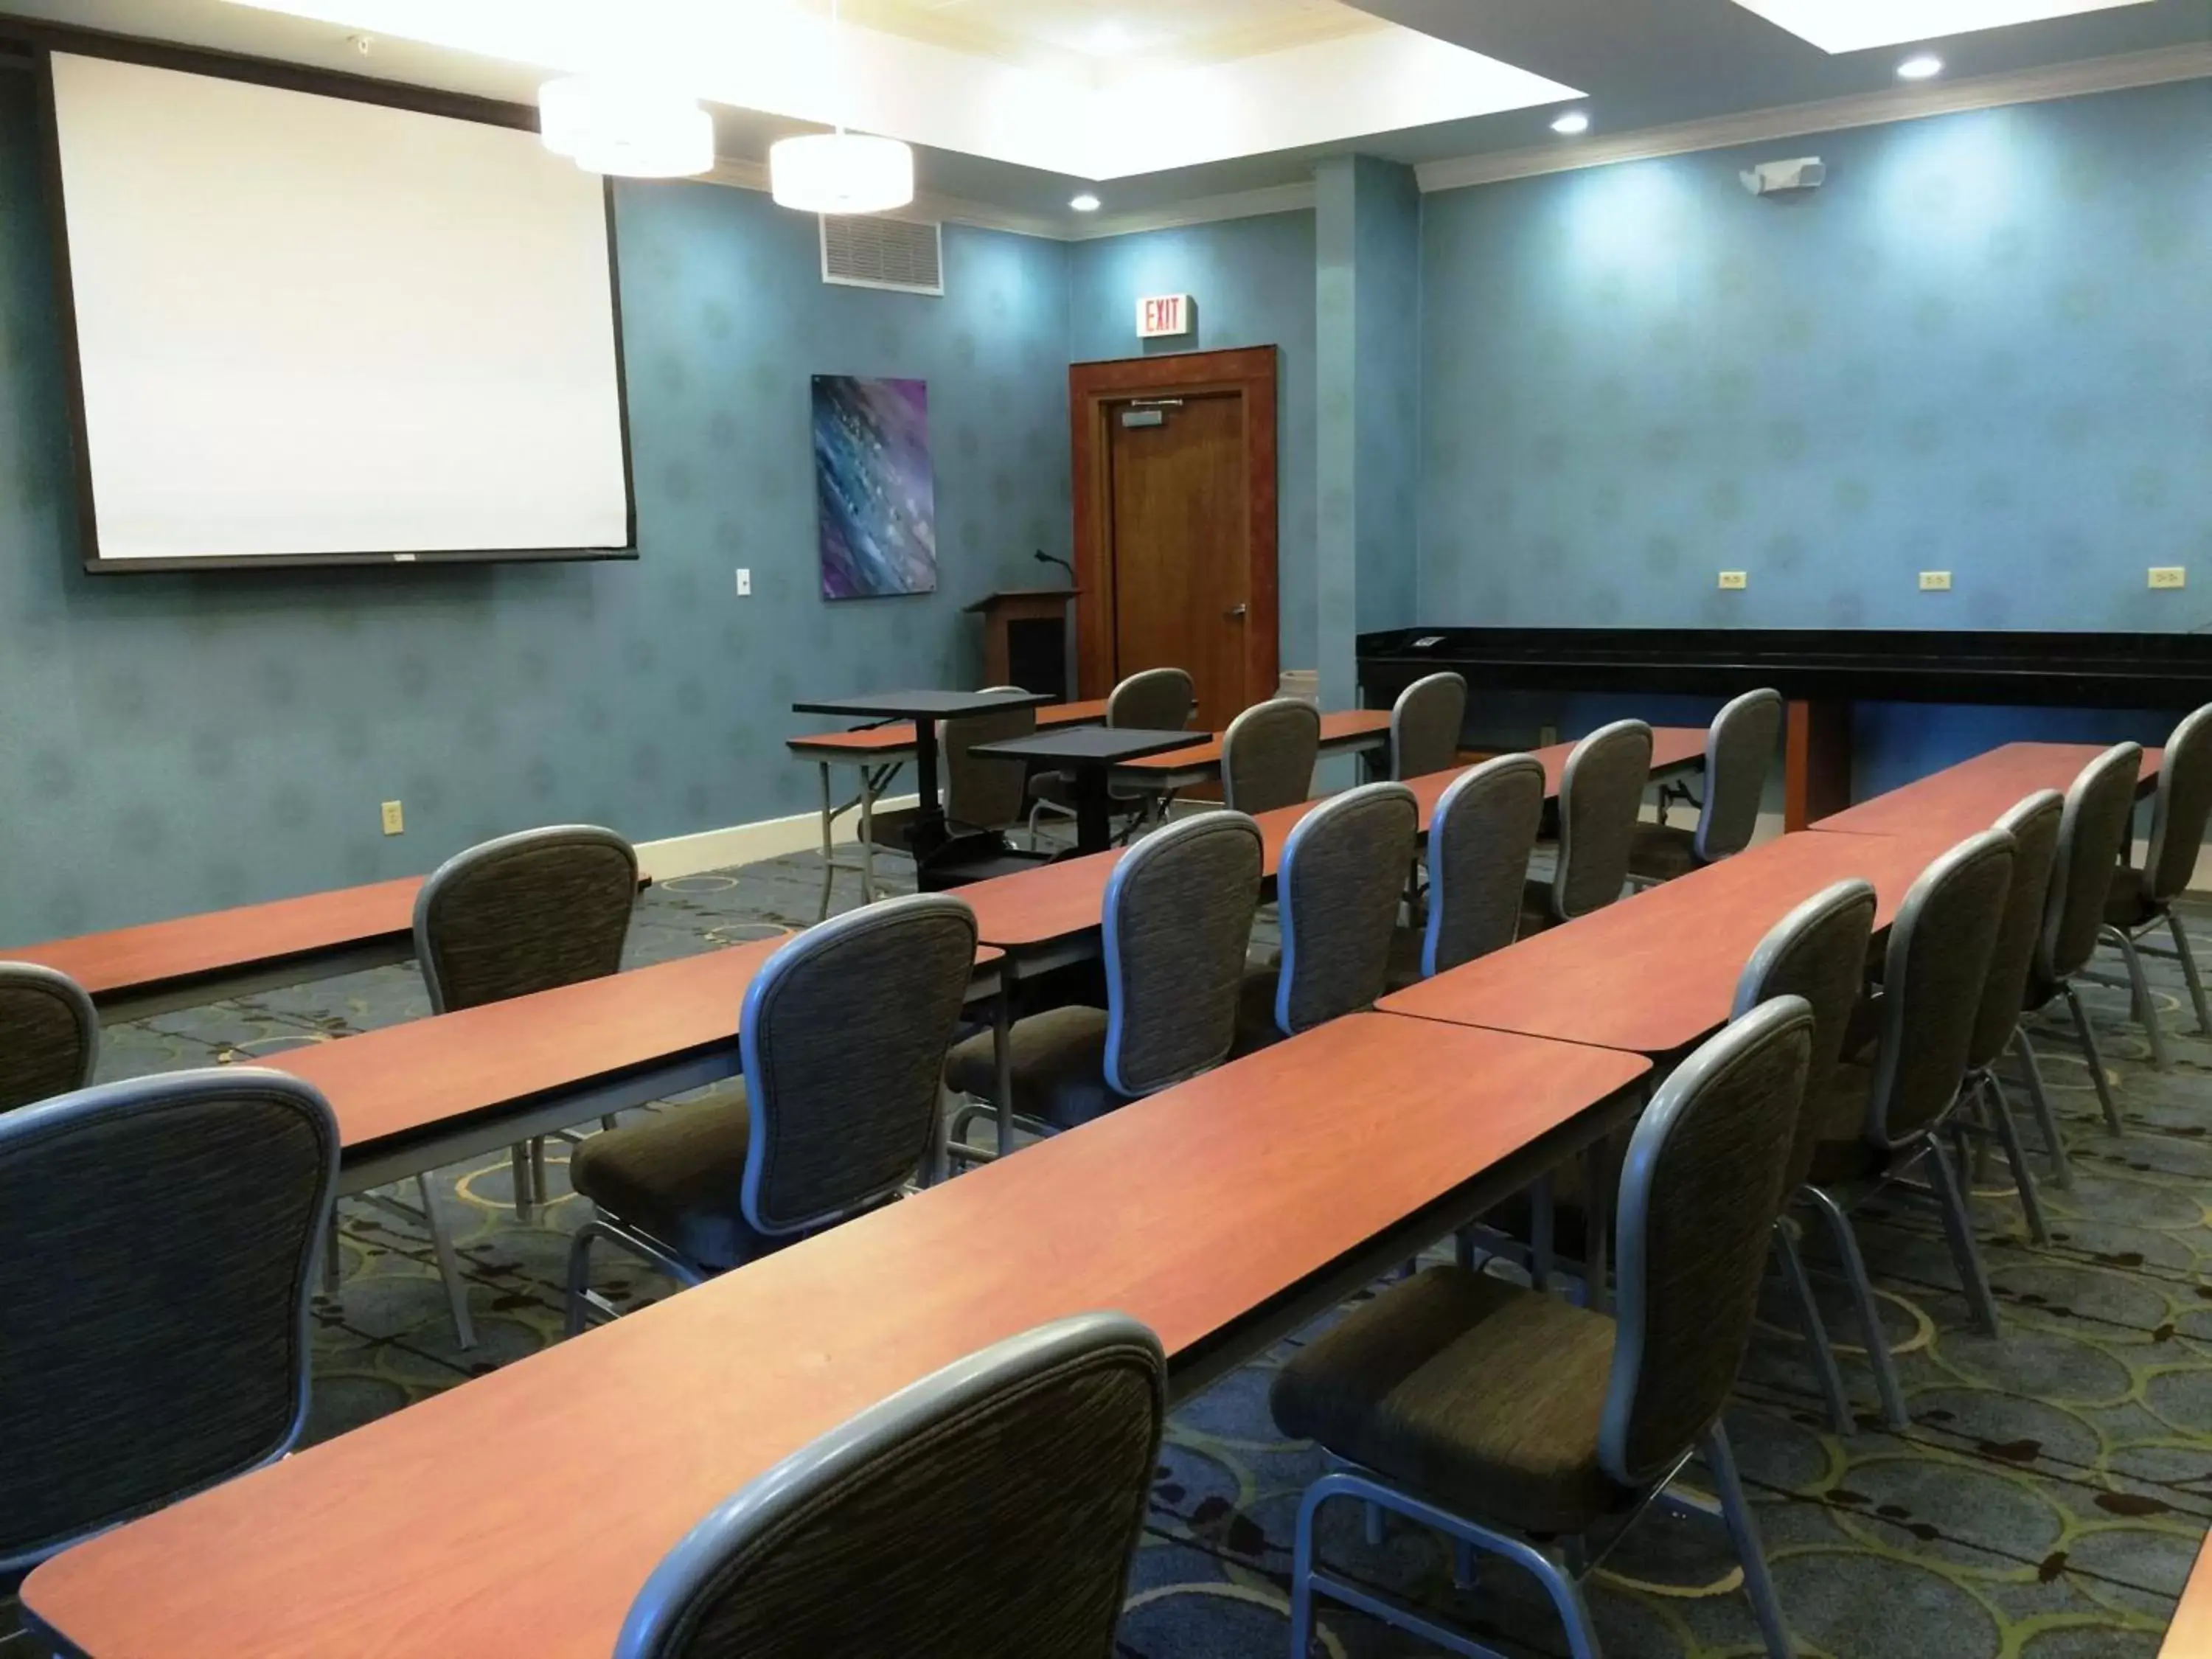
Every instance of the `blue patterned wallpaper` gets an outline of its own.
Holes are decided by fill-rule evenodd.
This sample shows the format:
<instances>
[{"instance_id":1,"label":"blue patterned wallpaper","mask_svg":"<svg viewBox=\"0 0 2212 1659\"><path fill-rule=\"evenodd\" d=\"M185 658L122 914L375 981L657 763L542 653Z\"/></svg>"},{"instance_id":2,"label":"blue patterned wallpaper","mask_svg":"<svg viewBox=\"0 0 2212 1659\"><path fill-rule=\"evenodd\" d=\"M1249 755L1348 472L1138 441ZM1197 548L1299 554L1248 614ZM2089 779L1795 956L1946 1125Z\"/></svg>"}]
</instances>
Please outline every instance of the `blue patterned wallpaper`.
<instances>
[{"instance_id":1,"label":"blue patterned wallpaper","mask_svg":"<svg viewBox=\"0 0 2212 1659\"><path fill-rule=\"evenodd\" d=\"M1316 663L1315 561L1315 444L1316 257L1314 215L1302 211L1085 241L1070 249L1069 344L1071 359L1079 362L1132 356L1146 345L1135 337L1134 301L1143 295L1188 292L1196 296L1196 340L1150 342L1150 349L1212 349L1273 344L1282 348L1279 386L1279 602L1281 662L1285 668L1311 667Z\"/></svg>"},{"instance_id":2,"label":"blue patterned wallpaper","mask_svg":"<svg viewBox=\"0 0 2212 1659\"><path fill-rule=\"evenodd\" d=\"M973 681L980 639L958 607L1000 583L1034 584L1033 548L1066 556L1066 249L1053 242L947 227L945 300L823 285L814 220L775 210L764 195L700 185L622 186L618 217L641 558L636 564L88 577L81 572L30 82L0 74L0 945L426 870L473 839L548 820L596 819L642 841L811 809L814 773L784 758L781 738L820 721L787 713L793 696ZM915 376L931 380L942 577L935 596L829 605L820 599L808 422L810 376L817 372ZM403 799L408 833L380 836L378 802ZM733 597L737 566L753 570L754 597Z\"/></svg>"},{"instance_id":3,"label":"blue patterned wallpaper","mask_svg":"<svg viewBox=\"0 0 2212 1659\"><path fill-rule=\"evenodd\" d=\"M2212 615L2212 82L2198 82L1559 174L1427 198L1422 618L1442 623L2191 629ZM1820 155L1832 169L1826 188L1803 198L1753 199L1735 181L1741 167L1796 155ZM2185 594L2148 592L2151 564L2192 565ZM1951 593L1918 592L1920 569L1954 571ZM1747 592L1717 592L1720 568L1747 570Z\"/></svg>"}]
</instances>

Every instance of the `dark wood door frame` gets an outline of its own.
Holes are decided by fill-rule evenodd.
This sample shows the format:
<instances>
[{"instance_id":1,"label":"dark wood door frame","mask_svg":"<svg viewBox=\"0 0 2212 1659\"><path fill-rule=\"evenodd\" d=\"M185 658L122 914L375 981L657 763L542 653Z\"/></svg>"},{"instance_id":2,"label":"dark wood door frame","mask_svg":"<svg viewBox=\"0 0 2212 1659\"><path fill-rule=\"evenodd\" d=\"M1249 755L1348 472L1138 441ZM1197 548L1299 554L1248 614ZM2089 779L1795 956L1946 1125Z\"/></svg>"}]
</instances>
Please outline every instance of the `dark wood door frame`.
<instances>
[{"instance_id":1,"label":"dark wood door frame","mask_svg":"<svg viewBox=\"0 0 2212 1659\"><path fill-rule=\"evenodd\" d=\"M1241 394L1248 483L1248 601L1244 653L1245 684L1271 696L1279 679L1279 626L1278 594L1277 348L1271 346L1075 364L1069 368L1075 562L1080 598L1077 602L1079 696L1103 697L1110 690L1114 672L1115 625L1108 422L1110 406L1134 398Z\"/></svg>"}]
</instances>

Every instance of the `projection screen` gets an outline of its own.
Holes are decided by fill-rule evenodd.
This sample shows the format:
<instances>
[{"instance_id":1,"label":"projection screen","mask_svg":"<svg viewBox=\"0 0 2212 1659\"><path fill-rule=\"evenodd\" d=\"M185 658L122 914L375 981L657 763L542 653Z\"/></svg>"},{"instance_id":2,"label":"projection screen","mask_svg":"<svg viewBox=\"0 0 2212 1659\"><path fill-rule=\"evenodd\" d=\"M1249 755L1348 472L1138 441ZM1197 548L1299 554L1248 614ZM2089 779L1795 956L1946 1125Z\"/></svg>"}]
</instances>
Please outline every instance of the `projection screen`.
<instances>
[{"instance_id":1,"label":"projection screen","mask_svg":"<svg viewBox=\"0 0 2212 1659\"><path fill-rule=\"evenodd\" d=\"M88 568L627 556L634 538L608 191L526 131L175 70L55 52L50 59L66 282L71 309Z\"/></svg>"}]
</instances>

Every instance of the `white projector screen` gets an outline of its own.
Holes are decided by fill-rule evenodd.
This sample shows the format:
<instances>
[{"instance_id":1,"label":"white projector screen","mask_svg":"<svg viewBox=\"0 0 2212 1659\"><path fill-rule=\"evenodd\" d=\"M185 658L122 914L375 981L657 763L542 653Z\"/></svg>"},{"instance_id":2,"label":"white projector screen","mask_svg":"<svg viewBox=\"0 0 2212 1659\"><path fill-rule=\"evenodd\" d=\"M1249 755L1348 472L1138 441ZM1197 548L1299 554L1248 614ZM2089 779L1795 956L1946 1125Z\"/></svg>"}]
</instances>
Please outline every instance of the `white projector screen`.
<instances>
[{"instance_id":1,"label":"white projector screen","mask_svg":"<svg viewBox=\"0 0 2212 1659\"><path fill-rule=\"evenodd\" d=\"M54 52L51 64L63 222L74 323L89 568L451 557L610 556L631 550L632 518L607 190L526 131L126 62Z\"/></svg>"}]
</instances>

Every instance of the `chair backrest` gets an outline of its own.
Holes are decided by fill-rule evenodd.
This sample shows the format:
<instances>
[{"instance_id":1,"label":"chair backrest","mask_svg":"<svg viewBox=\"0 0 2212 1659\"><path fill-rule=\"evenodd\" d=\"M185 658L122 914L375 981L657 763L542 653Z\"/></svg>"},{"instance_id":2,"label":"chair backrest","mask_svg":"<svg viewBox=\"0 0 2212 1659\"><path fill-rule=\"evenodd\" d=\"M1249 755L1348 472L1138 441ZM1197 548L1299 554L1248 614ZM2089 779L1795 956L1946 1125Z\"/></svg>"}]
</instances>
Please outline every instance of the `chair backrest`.
<instances>
[{"instance_id":1,"label":"chair backrest","mask_svg":"<svg viewBox=\"0 0 2212 1659\"><path fill-rule=\"evenodd\" d=\"M2142 757L2141 745L2124 742L2106 750L2083 768L2067 790L2057 853L2037 952L2037 975L2049 986L2067 980L2087 965L2095 951L2112 883L2131 825Z\"/></svg>"},{"instance_id":2,"label":"chair backrest","mask_svg":"<svg viewBox=\"0 0 2212 1659\"><path fill-rule=\"evenodd\" d=\"M1765 689L1746 693L1724 706L1709 728L1705 749L1705 800L1695 835L1696 852L1700 862L1712 862L1744 850L1754 835L1767 777L1777 750L1784 716L1784 702L1778 691Z\"/></svg>"},{"instance_id":3,"label":"chair backrest","mask_svg":"<svg viewBox=\"0 0 2212 1659\"><path fill-rule=\"evenodd\" d=\"M6 1308L6 1361L0 1364L0 1415L8 1449L0 1460L0 1578L89 1534L275 1460L295 1443L307 1412L313 1272L331 1216L340 1137L329 1106L305 1081L262 1068L231 1066L163 1073L77 1091L0 1116L0 1307Z\"/></svg>"},{"instance_id":4,"label":"chair backrest","mask_svg":"<svg viewBox=\"0 0 2212 1659\"><path fill-rule=\"evenodd\" d=\"M1295 699L1276 699L1249 708L1232 720L1222 740L1222 773L1225 805L1232 810L1254 815L1301 803L1310 798L1322 728L1318 713L1311 704Z\"/></svg>"},{"instance_id":5,"label":"chair backrest","mask_svg":"<svg viewBox=\"0 0 2212 1659\"><path fill-rule=\"evenodd\" d=\"M1407 687L1394 702L1390 726L1391 777L1399 781L1450 770L1456 765L1468 699L1468 686L1463 678L1453 672L1440 672L1425 677Z\"/></svg>"},{"instance_id":6,"label":"chair backrest","mask_svg":"<svg viewBox=\"0 0 2212 1659\"><path fill-rule=\"evenodd\" d=\"M1026 706L938 722L938 735L944 767L946 816L953 823L980 830L994 830L1023 820L1026 805L1027 764L1023 761L979 757L971 752L978 745L1025 738L1036 731L1036 708ZM1019 687L994 687L991 691L1019 692Z\"/></svg>"},{"instance_id":7,"label":"chair backrest","mask_svg":"<svg viewBox=\"0 0 2212 1659\"><path fill-rule=\"evenodd\" d=\"M811 1659L866 1655L923 1659L1110 1659L1131 1562L1144 1526L1165 1413L1165 1366L1157 1338L1126 1316L1099 1313L1073 1317L1004 1340L905 1389L793 1455L739 1491L678 1543L639 1591L616 1643L615 1659Z\"/></svg>"},{"instance_id":8,"label":"chair backrest","mask_svg":"<svg viewBox=\"0 0 2212 1659\"><path fill-rule=\"evenodd\" d=\"M99 1018L91 998L75 981L58 970L39 964L0 961L0 1113L86 1086L92 1081L98 1054Z\"/></svg>"},{"instance_id":9,"label":"chair backrest","mask_svg":"<svg viewBox=\"0 0 2212 1659\"><path fill-rule=\"evenodd\" d=\"M528 830L492 840L458 854L433 872L418 893L414 913L415 946L434 1012L449 1012L618 972L636 894L637 860L630 843L611 830L588 825L563 825Z\"/></svg>"},{"instance_id":10,"label":"chair backrest","mask_svg":"<svg viewBox=\"0 0 2212 1659\"><path fill-rule=\"evenodd\" d=\"M1895 1148L1925 1129L1950 1108L1966 1076L1968 1050L1987 986L1996 944L2011 888L2017 854L2009 832L1994 828L1968 839L1931 863L1907 892L1890 930L1884 962L1877 1046L1866 1133L1875 1145Z\"/></svg>"},{"instance_id":11,"label":"chair backrest","mask_svg":"<svg viewBox=\"0 0 2212 1659\"><path fill-rule=\"evenodd\" d=\"M1297 822L1286 839L1277 872L1282 956L1274 1006L1274 1022L1285 1035L1293 1035L1371 1004L1387 990L1390 951L1407 875L1417 849L1419 808L1413 792L1401 782L1365 785L1330 797Z\"/></svg>"},{"instance_id":12,"label":"chair backrest","mask_svg":"<svg viewBox=\"0 0 2212 1659\"><path fill-rule=\"evenodd\" d=\"M1626 881L1635 827L1649 780L1653 734L1647 723L1632 720L1612 723L1585 737L1570 754L1564 770L1559 795L1560 842L1550 899L1554 916L1565 921L1613 902Z\"/></svg>"},{"instance_id":13,"label":"chair backrest","mask_svg":"<svg viewBox=\"0 0 2212 1659\"><path fill-rule=\"evenodd\" d=\"M2212 704L2189 714L2175 729L2165 748L2153 812L2146 867L2147 896L2154 902L2166 903L2188 888L2212 817Z\"/></svg>"},{"instance_id":14,"label":"chair backrest","mask_svg":"<svg viewBox=\"0 0 2212 1659\"><path fill-rule=\"evenodd\" d=\"M972 976L977 936L974 913L949 894L923 894L894 899L849 912L799 933L771 957L748 988L742 1010L740 1046L750 1106L750 1146L741 1194L747 1224L765 1235L787 1235L826 1224L891 1197L913 1174L929 1150L940 1103L940 1079Z\"/></svg>"},{"instance_id":15,"label":"chair backrest","mask_svg":"<svg viewBox=\"0 0 2212 1659\"><path fill-rule=\"evenodd\" d=\"M1493 759L1466 771L1443 792L1431 821L1428 843L1429 910L1423 943L1421 973L1431 976L1511 945L1516 937L1529 860L1540 825L1547 785L1541 763L1529 755L1513 755Z\"/></svg>"},{"instance_id":16,"label":"chair backrest","mask_svg":"<svg viewBox=\"0 0 2212 1659\"><path fill-rule=\"evenodd\" d=\"M1598 1439L1601 1466L1619 1483L1638 1487L1665 1475L1720 1415L1735 1383L1750 1335L1773 1223L1786 1196L1785 1168L1802 1100L1814 1033L1814 1013L1802 999L1789 996L1765 1003L1711 1038L1669 1077L1639 1121L1623 1166L1617 1221L1617 1335Z\"/></svg>"},{"instance_id":17,"label":"chair backrest","mask_svg":"<svg viewBox=\"0 0 2212 1659\"><path fill-rule=\"evenodd\" d=\"M1109 695L1106 718L1108 726L1138 730L1176 731L1187 726L1196 704L1193 677L1182 668L1162 667L1142 671L1125 678L1115 685Z\"/></svg>"},{"instance_id":18,"label":"chair backrest","mask_svg":"<svg viewBox=\"0 0 2212 1659\"><path fill-rule=\"evenodd\" d=\"M1121 859L1109 876L1101 910L1109 1020L1103 1067L1108 1085L1126 1097L1145 1096L1200 1073L1223 1060L1235 1042L1240 990L1264 863L1261 831L1247 815L1213 811L1176 821L1146 837Z\"/></svg>"},{"instance_id":19,"label":"chair backrest","mask_svg":"<svg viewBox=\"0 0 2212 1659\"><path fill-rule=\"evenodd\" d=\"M1794 1192L1807 1178L1823 1127L1814 1105L1827 1085L1838 1062L1864 985L1868 948L1878 907L1876 890L1868 882L1856 878L1837 883L1802 902L1773 927L1753 953L1738 981L1732 1013L1738 1019L1778 997L1795 996L1804 1000L1813 1014L1814 1026L1805 1087L1807 1107L1796 1123L1784 1191Z\"/></svg>"},{"instance_id":20,"label":"chair backrest","mask_svg":"<svg viewBox=\"0 0 2212 1659\"><path fill-rule=\"evenodd\" d=\"M1966 1060L1968 1071L1978 1071L1991 1065L2005 1048L2019 1023L2034 958L2056 860L2064 799L2056 790L2044 790L2024 799L2001 817L1996 827L2013 836L2015 851L2010 888L1994 945L1987 981L1969 1042Z\"/></svg>"}]
</instances>

